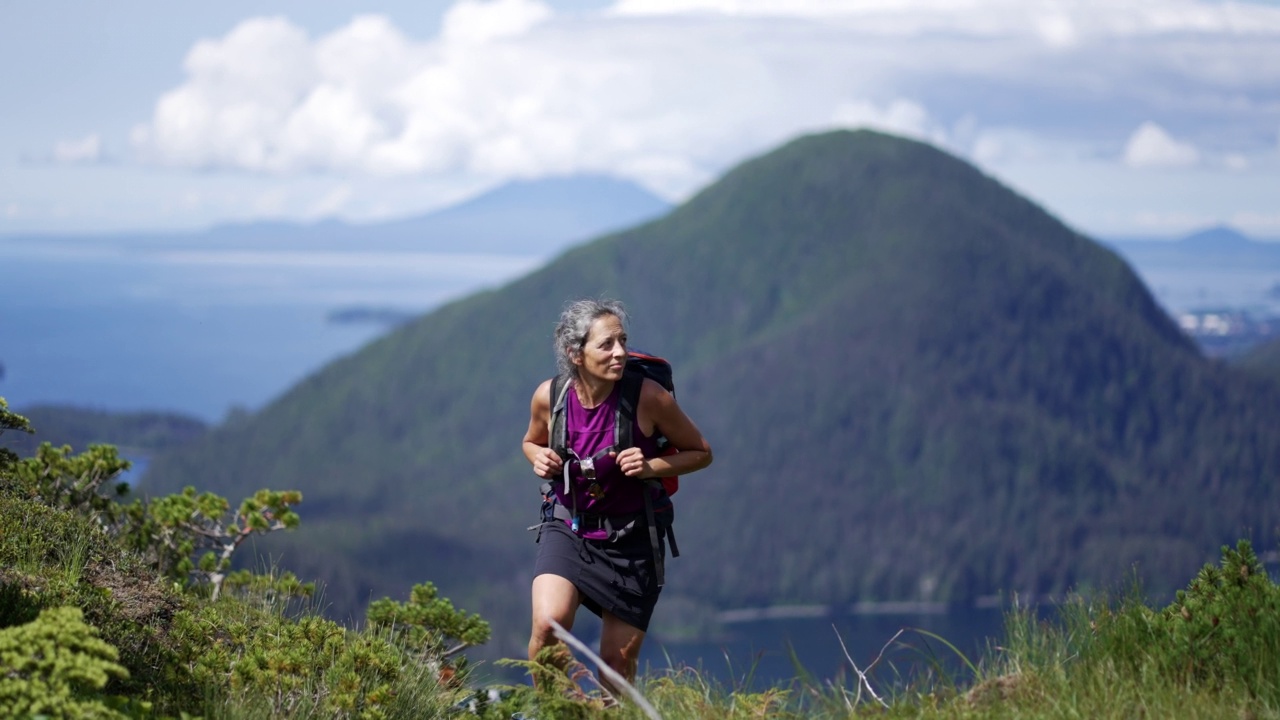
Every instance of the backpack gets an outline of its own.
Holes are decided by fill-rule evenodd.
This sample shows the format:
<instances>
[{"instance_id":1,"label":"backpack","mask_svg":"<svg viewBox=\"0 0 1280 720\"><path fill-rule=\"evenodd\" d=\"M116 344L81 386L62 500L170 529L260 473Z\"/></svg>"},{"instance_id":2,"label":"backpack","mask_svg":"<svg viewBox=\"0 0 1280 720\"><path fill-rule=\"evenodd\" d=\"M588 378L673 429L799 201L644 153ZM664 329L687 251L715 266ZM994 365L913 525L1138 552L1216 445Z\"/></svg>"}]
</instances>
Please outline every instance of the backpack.
<instances>
[{"instance_id":1,"label":"backpack","mask_svg":"<svg viewBox=\"0 0 1280 720\"><path fill-rule=\"evenodd\" d=\"M646 378L656 381L666 390L674 394L673 374L671 364L663 358L637 351L629 351L616 410L614 442L610 449L616 452L634 446L632 433L642 387ZM646 521L655 558L658 586L664 583L664 554L658 538L665 537L671 549L672 558L680 556L672 525L674 518L674 507L670 498L679 488L679 476L645 479L649 491L644 493ZM566 451L565 400L569 386L557 375L552 379L550 391L552 405L549 444L567 463L569 459ZM555 511L554 498L549 484L544 484L542 489L543 497L543 521L547 521ZM670 445L666 437L660 436L656 439L659 452L663 455L675 454L678 450Z\"/></svg>"},{"instance_id":2,"label":"backpack","mask_svg":"<svg viewBox=\"0 0 1280 720\"><path fill-rule=\"evenodd\" d=\"M613 449L619 451L633 446L632 431L644 378L653 379L674 396L675 390L671 363L663 358L638 351L629 351L624 373L615 422L615 434ZM561 377L553 378L551 387L552 409L552 419L549 446L561 453L562 459L566 459L561 449L565 447L564 402L566 387L561 387ZM679 491L679 476L660 477L661 484L668 498ZM660 455L670 455L678 452L663 435L655 438Z\"/></svg>"}]
</instances>

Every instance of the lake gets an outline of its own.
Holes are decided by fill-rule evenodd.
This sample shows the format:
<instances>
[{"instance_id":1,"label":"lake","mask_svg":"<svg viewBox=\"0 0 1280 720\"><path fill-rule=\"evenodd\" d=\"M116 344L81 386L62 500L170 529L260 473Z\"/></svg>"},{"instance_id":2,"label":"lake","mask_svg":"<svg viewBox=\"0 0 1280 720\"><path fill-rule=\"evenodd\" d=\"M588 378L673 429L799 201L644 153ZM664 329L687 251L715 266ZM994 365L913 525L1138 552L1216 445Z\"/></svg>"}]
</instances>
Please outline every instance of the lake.
<instances>
[{"instance_id":1,"label":"lake","mask_svg":"<svg viewBox=\"0 0 1280 720\"><path fill-rule=\"evenodd\" d=\"M654 635L647 639L641 655L640 674L651 678L679 668L693 668L716 689L727 691L741 689L756 691L790 684L806 673L814 684L843 683L847 689L857 689L850 659L867 675L877 693L883 695L918 679L967 684L974 678L966 663L979 664L985 653L998 645L1003 637L1005 610L993 603L981 606L947 607L926 612L883 611L861 612L818 612L799 617L746 620L724 624L724 634L713 641L684 642L660 639L661 623L655 617ZM594 651L598 651L600 622L584 609L578 613L573 633ZM481 664L477 669L480 682L515 683L528 682L521 671ZM1038 606L1036 616L1045 620L1054 617L1054 605Z\"/></svg>"},{"instance_id":2,"label":"lake","mask_svg":"<svg viewBox=\"0 0 1280 720\"><path fill-rule=\"evenodd\" d=\"M803 671L819 681L853 677L849 658L864 672L883 654L869 676L878 692L929 671L935 664L957 682L972 679L964 668L964 660L946 645L925 633L935 634L955 646L969 661L977 663L990 641L1003 635L1003 614L998 608L966 608L922 614L900 613L845 614L739 622L728 625L725 637L716 642L682 643L655 642L643 652L642 662L651 672L680 664L701 668L729 687L764 688L788 683Z\"/></svg>"}]
</instances>

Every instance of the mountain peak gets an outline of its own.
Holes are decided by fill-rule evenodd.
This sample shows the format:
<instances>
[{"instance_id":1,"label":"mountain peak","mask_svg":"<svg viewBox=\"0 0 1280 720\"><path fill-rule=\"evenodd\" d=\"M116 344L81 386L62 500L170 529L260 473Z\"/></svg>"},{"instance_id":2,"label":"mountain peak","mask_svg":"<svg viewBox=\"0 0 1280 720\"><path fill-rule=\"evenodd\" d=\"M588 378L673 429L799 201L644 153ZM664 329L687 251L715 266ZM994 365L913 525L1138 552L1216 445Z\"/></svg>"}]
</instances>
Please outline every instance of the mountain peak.
<instances>
[{"instance_id":1,"label":"mountain peak","mask_svg":"<svg viewBox=\"0 0 1280 720\"><path fill-rule=\"evenodd\" d=\"M1202 230L1191 234L1178 242L1189 249L1202 250L1218 250L1241 249L1249 247L1255 244L1253 240L1230 226L1222 225Z\"/></svg>"}]
</instances>

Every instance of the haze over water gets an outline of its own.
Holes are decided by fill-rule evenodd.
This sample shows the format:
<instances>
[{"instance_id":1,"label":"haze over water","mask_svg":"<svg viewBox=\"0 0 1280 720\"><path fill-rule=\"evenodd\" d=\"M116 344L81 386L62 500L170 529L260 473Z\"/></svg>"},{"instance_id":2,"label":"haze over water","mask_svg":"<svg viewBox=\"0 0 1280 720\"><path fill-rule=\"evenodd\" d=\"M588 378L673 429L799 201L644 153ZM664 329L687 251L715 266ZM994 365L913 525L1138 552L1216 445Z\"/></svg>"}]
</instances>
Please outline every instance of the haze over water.
<instances>
[{"instance_id":1,"label":"haze over water","mask_svg":"<svg viewBox=\"0 0 1280 720\"><path fill-rule=\"evenodd\" d=\"M0 362L5 368L0 391L13 407L49 402L112 410L172 410L217 422L233 407L255 410L331 360L353 351L387 331L385 324L328 322L330 311L352 307L387 308L415 313L525 273L539 262L534 258L443 255L425 253L221 251L204 248L169 252L143 251L124 241L86 253L83 248L17 246L0 241L0 260L6 280L0 284Z\"/></svg>"},{"instance_id":2,"label":"haze over water","mask_svg":"<svg viewBox=\"0 0 1280 720\"><path fill-rule=\"evenodd\" d=\"M525 256L477 256L412 253L220 249L210 245L158 250L154 242L122 239L33 244L0 238L0 263L5 279L0 285L0 393L15 407L49 402L110 410L170 410L217 422L232 408L256 410L331 360L354 351L388 331L387 324L329 322L328 313L344 307L383 308L423 313L449 300L520 277L544 260ZM1171 314L1203 307L1236 307L1280 315L1280 297L1268 293L1280 283L1280 269L1261 267L1189 267L1136 265L1135 270Z\"/></svg>"}]
</instances>

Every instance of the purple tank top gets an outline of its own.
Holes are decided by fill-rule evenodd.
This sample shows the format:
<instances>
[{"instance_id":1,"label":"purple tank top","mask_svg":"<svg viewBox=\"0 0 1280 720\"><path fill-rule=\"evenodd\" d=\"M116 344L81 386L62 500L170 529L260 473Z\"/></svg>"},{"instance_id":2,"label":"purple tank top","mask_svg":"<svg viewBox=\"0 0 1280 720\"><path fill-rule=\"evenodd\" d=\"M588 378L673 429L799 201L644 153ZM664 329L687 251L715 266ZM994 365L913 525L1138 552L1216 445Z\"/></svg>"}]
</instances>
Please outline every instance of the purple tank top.
<instances>
[{"instance_id":1,"label":"purple tank top","mask_svg":"<svg viewBox=\"0 0 1280 720\"><path fill-rule=\"evenodd\" d=\"M576 506L578 512L612 516L636 513L644 510L644 494L648 489L644 479L625 476L608 450L613 446L617 409L622 383L616 383L608 398L592 409L583 408L572 386L566 393L565 416L566 445L581 458L594 457L595 481L585 478L580 462L570 459L570 478L573 497L564 497L564 483L553 483L559 502L571 510ZM657 456L656 439L642 434L637 422L633 420L632 439L648 459ZM583 531L582 536L589 539L604 539L608 534L605 530Z\"/></svg>"}]
</instances>

